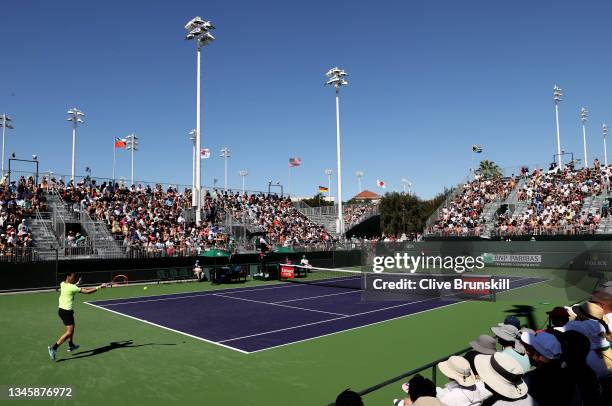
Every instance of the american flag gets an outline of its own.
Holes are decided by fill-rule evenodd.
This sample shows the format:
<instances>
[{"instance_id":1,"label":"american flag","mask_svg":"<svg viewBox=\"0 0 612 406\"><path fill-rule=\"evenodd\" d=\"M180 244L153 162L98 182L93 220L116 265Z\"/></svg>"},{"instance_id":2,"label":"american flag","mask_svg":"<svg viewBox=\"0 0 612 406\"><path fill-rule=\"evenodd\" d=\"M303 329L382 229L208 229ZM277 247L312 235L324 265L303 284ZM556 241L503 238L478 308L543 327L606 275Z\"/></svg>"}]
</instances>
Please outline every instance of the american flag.
<instances>
[{"instance_id":1,"label":"american flag","mask_svg":"<svg viewBox=\"0 0 612 406\"><path fill-rule=\"evenodd\" d=\"M302 162L301 158L290 158L289 161L289 167L293 167L300 166Z\"/></svg>"}]
</instances>

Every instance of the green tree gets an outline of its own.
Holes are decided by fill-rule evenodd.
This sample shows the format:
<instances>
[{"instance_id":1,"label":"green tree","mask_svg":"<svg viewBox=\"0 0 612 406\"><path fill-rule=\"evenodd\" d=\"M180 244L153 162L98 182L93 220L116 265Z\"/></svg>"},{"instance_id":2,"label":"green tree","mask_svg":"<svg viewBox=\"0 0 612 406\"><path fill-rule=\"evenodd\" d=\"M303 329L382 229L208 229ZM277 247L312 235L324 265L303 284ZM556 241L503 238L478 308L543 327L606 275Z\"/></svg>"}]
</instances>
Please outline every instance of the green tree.
<instances>
[{"instance_id":1,"label":"green tree","mask_svg":"<svg viewBox=\"0 0 612 406\"><path fill-rule=\"evenodd\" d=\"M446 188L432 199L423 200L412 194L406 194L394 192L385 194L379 204L381 227L382 232L386 234L399 235L403 233L422 232L430 215L442 204L453 190Z\"/></svg>"},{"instance_id":2,"label":"green tree","mask_svg":"<svg viewBox=\"0 0 612 406\"><path fill-rule=\"evenodd\" d=\"M501 177L502 173L501 169L494 161L484 160L480 162L478 171L484 178L488 178Z\"/></svg>"}]
</instances>

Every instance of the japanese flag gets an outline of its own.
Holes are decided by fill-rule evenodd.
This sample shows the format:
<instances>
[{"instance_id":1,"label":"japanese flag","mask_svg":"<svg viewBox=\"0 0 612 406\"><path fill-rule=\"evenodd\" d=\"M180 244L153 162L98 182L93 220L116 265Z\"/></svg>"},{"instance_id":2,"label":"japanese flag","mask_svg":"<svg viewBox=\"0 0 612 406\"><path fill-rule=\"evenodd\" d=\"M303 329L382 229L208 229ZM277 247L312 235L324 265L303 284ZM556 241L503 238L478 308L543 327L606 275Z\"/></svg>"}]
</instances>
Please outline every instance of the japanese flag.
<instances>
[{"instance_id":1,"label":"japanese flag","mask_svg":"<svg viewBox=\"0 0 612 406\"><path fill-rule=\"evenodd\" d=\"M384 181L377 179L377 186L381 188L386 188L386 183Z\"/></svg>"},{"instance_id":2,"label":"japanese flag","mask_svg":"<svg viewBox=\"0 0 612 406\"><path fill-rule=\"evenodd\" d=\"M202 148L200 154L202 159L208 159L210 156L210 149L206 148Z\"/></svg>"}]
</instances>

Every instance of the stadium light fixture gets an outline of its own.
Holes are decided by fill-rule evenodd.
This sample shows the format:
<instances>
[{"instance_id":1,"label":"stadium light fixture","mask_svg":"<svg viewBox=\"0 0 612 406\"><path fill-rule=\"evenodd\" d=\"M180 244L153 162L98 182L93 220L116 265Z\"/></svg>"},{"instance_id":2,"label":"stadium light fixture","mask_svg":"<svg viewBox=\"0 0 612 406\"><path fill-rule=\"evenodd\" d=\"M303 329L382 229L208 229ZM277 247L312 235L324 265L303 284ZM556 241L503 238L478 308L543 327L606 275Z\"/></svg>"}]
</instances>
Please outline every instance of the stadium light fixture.
<instances>
[{"instance_id":1,"label":"stadium light fixture","mask_svg":"<svg viewBox=\"0 0 612 406\"><path fill-rule=\"evenodd\" d=\"M607 166L608 166L607 152L607 143L608 129L608 125L603 123L602 127L604 146L604 165Z\"/></svg>"},{"instance_id":2,"label":"stadium light fixture","mask_svg":"<svg viewBox=\"0 0 612 406\"><path fill-rule=\"evenodd\" d=\"M4 113L0 116L1 120L0 123L0 127L2 127L2 161L1 165L0 178L2 178L4 174L5 152L5 137L6 129L14 129L12 122L12 118Z\"/></svg>"},{"instance_id":3,"label":"stadium light fixture","mask_svg":"<svg viewBox=\"0 0 612 406\"><path fill-rule=\"evenodd\" d=\"M229 148L225 147L221 149L221 157L224 158L224 190L227 191L228 187L228 160L231 156L230 152L231 152Z\"/></svg>"},{"instance_id":4,"label":"stadium light fixture","mask_svg":"<svg viewBox=\"0 0 612 406\"><path fill-rule=\"evenodd\" d=\"M333 173L333 170L328 168L329 169L325 169L324 173L328 178L328 200L331 196L331 177Z\"/></svg>"},{"instance_id":5,"label":"stadium light fixture","mask_svg":"<svg viewBox=\"0 0 612 406\"><path fill-rule=\"evenodd\" d=\"M364 174L362 171L356 171L356 174L355 172L358 182L358 188L359 194L362 190L362 186L361 179L363 178Z\"/></svg>"},{"instance_id":6,"label":"stadium light fixture","mask_svg":"<svg viewBox=\"0 0 612 406\"><path fill-rule=\"evenodd\" d=\"M337 67L334 67L326 73L328 80L325 84L330 85L335 87L336 99L336 133L337 155L337 177L338 187L337 191L338 201L338 223L337 230L338 234L343 235L344 233L344 222L342 204L342 188L341 153L340 130L340 118L339 95L340 87L349 84L344 77L348 76L344 70Z\"/></svg>"},{"instance_id":7,"label":"stadium light fixture","mask_svg":"<svg viewBox=\"0 0 612 406\"><path fill-rule=\"evenodd\" d=\"M588 163L587 149L586 136L586 123L588 120L588 112L586 108L582 107L580 112L580 116L582 124L583 141L583 145L584 157L583 167L586 168L589 166Z\"/></svg>"},{"instance_id":8,"label":"stadium light fixture","mask_svg":"<svg viewBox=\"0 0 612 406\"><path fill-rule=\"evenodd\" d=\"M248 171L244 170L240 170L242 171L239 171L239 175L241 176L242 180L242 193L244 196L245 190L245 179L248 174Z\"/></svg>"},{"instance_id":9,"label":"stadium light fixture","mask_svg":"<svg viewBox=\"0 0 612 406\"><path fill-rule=\"evenodd\" d=\"M126 137L126 148L131 151L131 184L133 187L134 183L134 155L135 151L138 151L139 137L132 133Z\"/></svg>"},{"instance_id":10,"label":"stadium light fixture","mask_svg":"<svg viewBox=\"0 0 612 406\"><path fill-rule=\"evenodd\" d=\"M69 116L66 121L72 122L73 126L72 137L72 152L71 175L71 180L74 184L75 180L76 148L76 132L78 124L83 122L84 113L75 107L71 108L67 112Z\"/></svg>"},{"instance_id":11,"label":"stadium light fixture","mask_svg":"<svg viewBox=\"0 0 612 406\"><path fill-rule=\"evenodd\" d=\"M210 44L216 38L209 32L215 28L210 21L206 21L198 16L188 22L185 26L187 33L185 40L194 40L196 44L197 62L196 85L196 117L195 150L198 154L202 146L201 138L201 48ZM201 222L202 201L201 196L201 159L195 159L195 189L194 198L197 203L196 218L197 223Z\"/></svg>"},{"instance_id":12,"label":"stadium light fixture","mask_svg":"<svg viewBox=\"0 0 612 406\"><path fill-rule=\"evenodd\" d=\"M555 105L556 128L557 144L558 170L562 170L562 159L560 139L559 116L559 104L561 100L562 95L562 89L555 85L553 89L553 97Z\"/></svg>"},{"instance_id":13,"label":"stadium light fixture","mask_svg":"<svg viewBox=\"0 0 612 406\"><path fill-rule=\"evenodd\" d=\"M196 129L194 129L189 132L189 139L192 143L192 178L192 207L197 206L196 189L196 162L197 158L202 158L198 156L196 146Z\"/></svg>"},{"instance_id":14,"label":"stadium light fixture","mask_svg":"<svg viewBox=\"0 0 612 406\"><path fill-rule=\"evenodd\" d=\"M411 191L412 183L407 179L402 177L401 182L403 186L403 190L404 194L412 192Z\"/></svg>"}]
</instances>

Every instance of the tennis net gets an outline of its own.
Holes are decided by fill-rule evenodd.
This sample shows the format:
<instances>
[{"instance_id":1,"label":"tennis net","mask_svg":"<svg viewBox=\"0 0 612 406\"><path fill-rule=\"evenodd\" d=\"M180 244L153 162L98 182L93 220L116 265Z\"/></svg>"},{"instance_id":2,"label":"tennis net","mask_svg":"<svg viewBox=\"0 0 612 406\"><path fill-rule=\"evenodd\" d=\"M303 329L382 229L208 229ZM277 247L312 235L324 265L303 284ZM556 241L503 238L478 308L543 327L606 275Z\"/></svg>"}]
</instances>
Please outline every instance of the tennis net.
<instances>
[{"instance_id":1,"label":"tennis net","mask_svg":"<svg viewBox=\"0 0 612 406\"><path fill-rule=\"evenodd\" d=\"M444 297L466 299L488 300L495 301L495 291L506 289L497 289L493 276L484 275L449 273L395 273L387 272L377 273L370 271L326 268L286 264L280 264L279 279L286 282L339 288L360 290L370 293L367 297L372 299L393 300L405 300L406 295L428 297Z\"/></svg>"}]
</instances>

